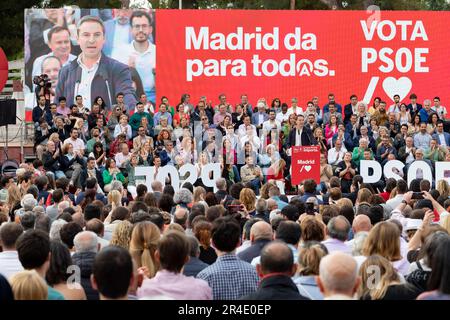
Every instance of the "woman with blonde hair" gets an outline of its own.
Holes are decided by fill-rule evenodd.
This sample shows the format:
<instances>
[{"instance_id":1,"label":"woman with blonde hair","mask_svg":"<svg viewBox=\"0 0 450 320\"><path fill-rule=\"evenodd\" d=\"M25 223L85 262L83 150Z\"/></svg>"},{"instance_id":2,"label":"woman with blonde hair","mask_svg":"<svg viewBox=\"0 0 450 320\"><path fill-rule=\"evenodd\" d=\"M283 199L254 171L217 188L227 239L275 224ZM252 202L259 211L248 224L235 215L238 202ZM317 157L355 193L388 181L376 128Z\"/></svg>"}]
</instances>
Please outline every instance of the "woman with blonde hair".
<instances>
[{"instance_id":1,"label":"woman with blonde hair","mask_svg":"<svg viewBox=\"0 0 450 320\"><path fill-rule=\"evenodd\" d=\"M450 196L450 187L447 181L443 179L438 181L437 182L436 188L439 192L440 196L446 199L448 199Z\"/></svg>"},{"instance_id":2,"label":"woman with blonde hair","mask_svg":"<svg viewBox=\"0 0 450 320\"><path fill-rule=\"evenodd\" d=\"M246 214L252 215L255 213L256 207L256 197L255 193L252 189L248 188L243 188L240 193L239 200L244 207L244 210L248 213Z\"/></svg>"},{"instance_id":3,"label":"woman with blonde hair","mask_svg":"<svg viewBox=\"0 0 450 320\"><path fill-rule=\"evenodd\" d=\"M409 263L406 258L401 256L400 247L400 230L396 224L387 221L383 221L376 224L371 230L364 244L362 251L363 255L368 257L375 254L380 255L390 261L397 272L405 276L408 273Z\"/></svg>"},{"instance_id":4,"label":"woman with blonde hair","mask_svg":"<svg viewBox=\"0 0 450 320\"><path fill-rule=\"evenodd\" d=\"M26 270L15 274L10 278L10 282L14 297L15 300L47 300L48 294L48 290L47 285L42 277L34 270Z\"/></svg>"},{"instance_id":5,"label":"woman with blonde hair","mask_svg":"<svg viewBox=\"0 0 450 320\"><path fill-rule=\"evenodd\" d=\"M113 190L108 194L107 198L108 202L111 206L111 211L118 207L122 205L121 200L122 200L122 196L120 192L117 190Z\"/></svg>"},{"instance_id":6,"label":"woman with blonde hair","mask_svg":"<svg viewBox=\"0 0 450 320\"><path fill-rule=\"evenodd\" d=\"M217 255L215 251L211 246L211 236L212 224L207 221L199 221L194 224L193 229L194 236L196 237L199 242L200 246L199 245L200 252L199 259L205 263L209 264L213 264L217 259Z\"/></svg>"},{"instance_id":7,"label":"woman with blonde hair","mask_svg":"<svg viewBox=\"0 0 450 320\"><path fill-rule=\"evenodd\" d=\"M206 192L206 191L202 186L198 186L194 188L193 199L193 203L200 203L204 205L207 210L208 206L205 200Z\"/></svg>"},{"instance_id":8,"label":"woman with blonde hair","mask_svg":"<svg viewBox=\"0 0 450 320\"><path fill-rule=\"evenodd\" d=\"M299 248L297 277L293 279L298 288L300 294L313 300L323 300L323 296L318 287L315 279L319 274L319 267L321 259L328 254L328 250L322 243L315 241L310 241L302 244Z\"/></svg>"},{"instance_id":9,"label":"woman with blonde hair","mask_svg":"<svg viewBox=\"0 0 450 320\"><path fill-rule=\"evenodd\" d=\"M22 196L20 190L20 189L15 183L11 183L7 190L8 191L8 195L6 203L7 204L7 208L9 208L9 214L11 221L15 221L15 212L16 210L21 208L21 200Z\"/></svg>"},{"instance_id":10,"label":"woman with blonde hair","mask_svg":"<svg viewBox=\"0 0 450 320\"><path fill-rule=\"evenodd\" d=\"M371 199L373 195L371 191L369 189L365 188L361 188L358 192L357 195L356 204L355 202L356 208L359 204L364 203L371 203Z\"/></svg>"},{"instance_id":11,"label":"woman with blonde hair","mask_svg":"<svg viewBox=\"0 0 450 320\"><path fill-rule=\"evenodd\" d=\"M277 160L268 168L267 173L267 181L272 180L280 181L284 183L285 179L284 176L284 172L286 165L286 163L284 159L281 158Z\"/></svg>"},{"instance_id":12,"label":"woman with blonde hair","mask_svg":"<svg viewBox=\"0 0 450 320\"><path fill-rule=\"evenodd\" d=\"M133 225L127 220L123 220L125 221L120 221L116 226L114 230L111 238L110 245L118 246L127 249L125 250L129 250L131 238L131 236L133 229Z\"/></svg>"},{"instance_id":13,"label":"woman with blonde hair","mask_svg":"<svg viewBox=\"0 0 450 320\"><path fill-rule=\"evenodd\" d=\"M145 267L149 278L153 278L158 270L159 266L155 258L155 254L158 242L160 240L161 236L159 228L153 223L148 221L144 221L136 224L133 229L130 244L130 253L138 268Z\"/></svg>"},{"instance_id":14,"label":"woman with blonde hair","mask_svg":"<svg viewBox=\"0 0 450 320\"><path fill-rule=\"evenodd\" d=\"M335 204L337 205L340 210L341 208L346 206L353 207L353 205L352 201L348 198L342 198L338 200L333 204Z\"/></svg>"},{"instance_id":15,"label":"woman with blonde hair","mask_svg":"<svg viewBox=\"0 0 450 320\"><path fill-rule=\"evenodd\" d=\"M409 284L402 284L400 276L389 261L389 260L379 255L371 255L364 261L359 269L359 274L361 278L361 284L358 290L358 297L362 300L415 300L420 293L418 289Z\"/></svg>"}]
</instances>

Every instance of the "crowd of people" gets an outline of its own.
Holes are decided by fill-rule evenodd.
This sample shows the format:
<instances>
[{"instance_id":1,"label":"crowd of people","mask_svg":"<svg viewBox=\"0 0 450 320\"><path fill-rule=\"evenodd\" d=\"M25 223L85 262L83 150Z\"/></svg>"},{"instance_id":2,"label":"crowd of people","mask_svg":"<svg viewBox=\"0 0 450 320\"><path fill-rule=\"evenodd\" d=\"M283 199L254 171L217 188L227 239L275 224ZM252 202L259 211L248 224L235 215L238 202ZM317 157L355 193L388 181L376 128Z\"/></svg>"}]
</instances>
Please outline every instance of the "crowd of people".
<instances>
[{"instance_id":1,"label":"crowd of people","mask_svg":"<svg viewBox=\"0 0 450 320\"><path fill-rule=\"evenodd\" d=\"M450 188L447 180L427 181L421 171L408 185L405 174L413 161L425 161L433 171L436 161L450 161L450 137L445 109L438 96L419 105L413 93L408 104L401 102L397 94L391 107L376 97L370 107L353 95L343 108L330 93L328 103L321 108L316 96L303 109L293 97L290 106L276 98L270 103L259 98L254 109L244 94L239 104L232 106L223 93L216 107L203 96L194 108L187 93L174 108L164 96L157 107L143 94L131 113L123 102L123 94L117 93L115 106L106 106L102 97L96 97L92 106L85 106L83 96L76 97L76 104L68 106L65 98L60 96L58 104L48 104L42 95L32 113L36 127L36 161L21 164L14 177L1 176L0 213L0 293L11 299L226 299L450 299L450 218ZM200 172L207 163L221 163L221 177L217 179L215 188L205 186L200 178L193 185L180 176L180 188L174 189L170 175L163 181L153 179L148 189L144 177L134 175L138 166L153 166L156 179L160 167L174 166L178 169L189 162ZM321 173L320 184L309 178L298 185L291 184L291 147L320 145ZM390 160L398 159L406 164L404 172L396 172L402 179L384 178L375 183L365 183L359 173L360 161L375 159L384 166Z\"/></svg>"}]
</instances>

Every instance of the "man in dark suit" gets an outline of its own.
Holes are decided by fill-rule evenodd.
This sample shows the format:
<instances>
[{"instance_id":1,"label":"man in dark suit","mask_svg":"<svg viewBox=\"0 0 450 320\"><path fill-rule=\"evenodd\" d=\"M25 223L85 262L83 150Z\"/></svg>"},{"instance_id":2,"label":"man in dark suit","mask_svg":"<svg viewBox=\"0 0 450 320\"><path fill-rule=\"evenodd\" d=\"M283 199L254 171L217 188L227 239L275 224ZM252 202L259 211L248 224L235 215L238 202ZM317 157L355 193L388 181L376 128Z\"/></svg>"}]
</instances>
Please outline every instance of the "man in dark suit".
<instances>
[{"instance_id":1,"label":"man in dark suit","mask_svg":"<svg viewBox=\"0 0 450 320\"><path fill-rule=\"evenodd\" d=\"M358 99L356 95L354 93L350 98L350 104L345 105L344 110L344 124L347 124L350 120L351 115L354 113L356 114L357 112L357 106Z\"/></svg>"},{"instance_id":2,"label":"man in dark suit","mask_svg":"<svg viewBox=\"0 0 450 320\"><path fill-rule=\"evenodd\" d=\"M98 17L90 16L85 16L78 22L78 41L82 51L78 58L60 70L58 83L56 90L56 100L61 96L66 97L69 104L75 103L75 97L80 94L83 98L83 104L90 109L94 97L99 96L103 98L107 106L111 107L115 103L114 98L119 92L123 93L125 105L127 105L128 110L134 110L137 101L132 83L130 70L128 66L108 57L101 52L105 42L105 28L103 23Z\"/></svg>"},{"instance_id":3,"label":"man in dark suit","mask_svg":"<svg viewBox=\"0 0 450 320\"><path fill-rule=\"evenodd\" d=\"M225 179L223 178L219 178L216 182L216 186L218 189L218 190L215 194L216 200L220 203L226 203L233 200L233 198L228 194L227 189L227 183Z\"/></svg>"},{"instance_id":4,"label":"man in dark suit","mask_svg":"<svg viewBox=\"0 0 450 320\"><path fill-rule=\"evenodd\" d=\"M450 135L449 133L444 131L444 123L442 120L438 120L436 128L436 133L431 137L434 139L436 139L439 145L442 146L450 147Z\"/></svg>"},{"instance_id":5,"label":"man in dark suit","mask_svg":"<svg viewBox=\"0 0 450 320\"><path fill-rule=\"evenodd\" d=\"M297 287L294 283L291 278L296 272L296 265L294 262L292 250L284 243L280 241L275 241L265 246L261 253L261 263L256 266L258 274L261 278L259 287L255 293L243 297L244 300L306 300L308 299L300 294Z\"/></svg>"},{"instance_id":6,"label":"man in dark suit","mask_svg":"<svg viewBox=\"0 0 450 320\"><path fill-rule=\"evenodd\" d=\"M251 263L254 258L260 256L261 251L266 244L273 240L273 233L272 228L270 224L264 221L257 221L251 228L250 232L250 236L251 246L239 253L238 256L241 260Z\"/></svg>"},{"instance_id":7,"label":"man in dark suit","mask_svg":"<svg viewBox=\"0 0 450 320\"><path fill-rule=\"evenodd\" d=\"M413 93L412 93L409 98L410 98L410 102L407 106L407 109L410 113L412 119L416 113L417 114L422 108L422 105L418 103L417 102L417 95Z\"/></svg>"},{"instance_id":8,"label":"man in dark suit","mask_svg":"<svg viewBox=\"0 0 450 320\"><path fill-rule=\"evenodd\" d=\"M83 168L80 174L80 184L83 188L85 185L87 189L87 182L89 178L95 178L97 183L100 188L103 188L104 184L103 182L103 178L100 172L95 166L96 162L95 158L89 157L91 158L88 158L86 167ZM101 189L97 188L98 191L101 191Z\"/></svg>"},{"instance_id":9,"label":"man in dark suit","mask_svg":"<svg viewBox=\"0 0 450 320\"><path fill-rule=\"evenodd\" d=\"M289 134L287 148L291 148L293 146L308 146L318 144L313 136L312 131L308 128L304 126L304 116L302 115L298 115L296 125L296 127L291 130Z\"/></svg>"},{"instance_id":10,"label":"man in dark suit","mask_svg":"<svg viewBox=\"0 0 450 320\"><path fill-rule=\"evenodd\" d=\"M265 104L262 102L258 102L257 106L258 110L258 112L253 113L251 116L252 124L255 125L257 130L262 129L263 123L269 119L269 115L266 113Z\"/></svg>"},{"instance_id":11,"label":"man in dark suit","mask_svg":"<svg viewBox=\"0 0 450 320\"><path fill-rule=\"evenodd\" d=\"M209 266L209 265L205 263L198 258L200 253L199 244L198 240L193 236L188 236L188 238L190 245L190 254L189 261L185 264L183 269L183 273L185 276L189 276L196 277L198 273L204 269Z\"/></svg>"}]
</instances>

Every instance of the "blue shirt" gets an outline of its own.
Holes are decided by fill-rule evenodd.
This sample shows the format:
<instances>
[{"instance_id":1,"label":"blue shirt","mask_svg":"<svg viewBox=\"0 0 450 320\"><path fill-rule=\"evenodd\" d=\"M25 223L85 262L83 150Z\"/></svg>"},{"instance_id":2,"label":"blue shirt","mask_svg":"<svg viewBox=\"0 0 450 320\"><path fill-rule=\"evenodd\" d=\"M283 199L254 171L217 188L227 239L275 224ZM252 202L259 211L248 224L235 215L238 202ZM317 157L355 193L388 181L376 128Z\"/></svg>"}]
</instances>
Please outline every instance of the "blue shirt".
<instances>
[{"instance_id":1,"label":"blue shirt","mask_svg":"<svg viewBox=\"0 0 450 320\"><path fill-rule=\"evenodd\" d=\"M235 300L257 291L259 279L255 268L250 264L241 260L233 253L228 253L217 258L216 262L200 272L197 276L197 278L207 281L213 292L213 300Z\"/></svg>"}]
</instances>

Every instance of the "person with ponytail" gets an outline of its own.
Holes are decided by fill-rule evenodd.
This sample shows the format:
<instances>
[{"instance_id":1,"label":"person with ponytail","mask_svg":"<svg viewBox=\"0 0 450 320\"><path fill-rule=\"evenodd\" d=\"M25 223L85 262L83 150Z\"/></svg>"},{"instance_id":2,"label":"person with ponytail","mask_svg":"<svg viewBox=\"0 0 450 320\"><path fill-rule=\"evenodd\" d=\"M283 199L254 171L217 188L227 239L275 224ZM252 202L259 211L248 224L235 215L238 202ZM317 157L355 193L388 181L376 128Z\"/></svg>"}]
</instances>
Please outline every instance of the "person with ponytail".
<instances>
[{"instance_id":1,"label":"person with ponytail","mask_svg":"<svg viewBox=\"0 0 450 320\"><path fill-rule=\"evenodd\" d=\"M130 244L130 253L133 259L136 264L137 268L146 268L145 273L148 278L153 278L158 270L159 266L155 259L155 252L157 248L158 242L160 240L161 236L159 228L153 223L148 221L144 221L136 224L133 229Z\"/></svg>"},{"instance_id":2,"label":"person with ponytail","mask_svg":"<svg viewBox=\"0 0 450 320\"><path fill-rule=\"evenodd\" d=\"M200 252L199 259L205 263L210 265L214 263L217 259L217 255L215 251L211 246L211 236L212 224L207 221L201 221L194 224L193 231L195 236L198 240L200 244Z\"/></svg>"}]
</instances>

